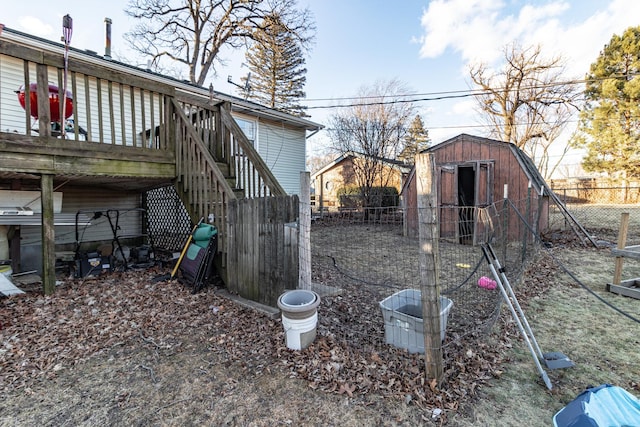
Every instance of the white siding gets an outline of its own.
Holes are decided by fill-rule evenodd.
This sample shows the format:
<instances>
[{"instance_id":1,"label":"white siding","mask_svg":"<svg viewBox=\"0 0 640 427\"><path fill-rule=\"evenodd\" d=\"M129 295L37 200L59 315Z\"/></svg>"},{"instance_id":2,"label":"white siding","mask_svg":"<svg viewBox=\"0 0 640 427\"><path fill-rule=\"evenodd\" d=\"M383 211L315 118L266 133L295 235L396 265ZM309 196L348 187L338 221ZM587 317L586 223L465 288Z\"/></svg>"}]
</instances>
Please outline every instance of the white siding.
<instances>
[{"instance_id":1,"label":"white siding","mask_svg":"<svg viewBox=\"0 0 640 427\"><path fill-rule=\"evenodd\" d=\"M24 79L23 72L23 61L6 56L0 56L0 112L0 129L5 132L16 132L24 135L26 128L26 115L19 102L16 92L23 84ZM30 71L30 75L34 76L35 82L35 65Z\"/></svg>"},{"instance_id":2,"label":"white siding","mask_svg":"<svg viewBox=\"0 0 640 427\"><path fill-rule=\"evenodd\" d=\"M134 140L141 145L141 135L144 130L151 129L160 123L161 111L161 99L159 95L137 89L133 92L133 108L135 112L135 135L134 135L131 112L132 108L132 90L131 86L112 83L110 96L108 82L91 77L85 79L84 75L75 73L76 90L72 97L78 118L78 125L89 132L89 140L122 145L133 145ZM0 55L0 131L25 134L27 117L19 102L16 91L24 85L24 66L22 60ZM58 72L56 68L49 67L48 72L49 83L58 86ZM35 64L29 63L29 83L36 83L36 71ZM67 90L72 93L72 77L70 73L67 82ZM33 128L37 129L37 121L29 116ZM102 136L100 133L99 118L102 117ZM89 111L91 116L91 122L87 121ZM100 99L98 95L98 85L100 85ZM89 105L87 105L87 91L89 95ZM124 116L124 128L122 124Z\"/></svg>"},{"instance_id":3,"label":"white siding","mask_svg":"<svg viewBox=\"0 0 640 427\"><path fill-rule=\"evenodd\" d=\"M304 129L287 127L282 124L261 121L258 126L258 151L261 156L276 178L288 194L299 194L300 178L300 172L305 170L306 142L306 133Z\"/></svg>"},{"instance_id":4,"label":"white siding","mask_svg":"<svg viewBox=\"0 0 640 427\"><path fill-rule=\"evenodd\" d=\"M88 217L92 217L95 212L106 214L93 221L91 226L79 226L79 239L83 242L111 241L114 236L106 216L107 210L120 211L119 236L140 234L142 229L140 214L132 210L140 207L141 196L137 193L108 191L87 187L86 189L74 188L63 188L59 190L63 192L62 213L75 214L80 210ZM36 245L41 245L41 226L21 226L21 246ZM55 226L55 239L56 245L71 244L76 243L75 226Z\"/></svg>"}]
</instances>

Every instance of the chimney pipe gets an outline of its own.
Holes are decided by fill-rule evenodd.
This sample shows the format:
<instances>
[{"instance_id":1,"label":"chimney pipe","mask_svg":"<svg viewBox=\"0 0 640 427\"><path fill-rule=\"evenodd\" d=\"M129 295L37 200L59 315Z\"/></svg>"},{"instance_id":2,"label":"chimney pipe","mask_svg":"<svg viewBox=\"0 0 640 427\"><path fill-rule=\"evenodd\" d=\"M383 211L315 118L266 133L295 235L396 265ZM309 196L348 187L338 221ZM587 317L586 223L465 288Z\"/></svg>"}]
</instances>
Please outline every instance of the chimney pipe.
<instances>
[{"instance_id":1,"label":"chimney pipe","mask_svg":"<svg viewBox=\"0 0 640 427\"><path fill-rule=\"evenodd\" d=\"M111 59L111 28L112 20L109 18L105 18L106 30L105 51L105 56L104 54L105 59Z\"/></svg>"}]
</instances>

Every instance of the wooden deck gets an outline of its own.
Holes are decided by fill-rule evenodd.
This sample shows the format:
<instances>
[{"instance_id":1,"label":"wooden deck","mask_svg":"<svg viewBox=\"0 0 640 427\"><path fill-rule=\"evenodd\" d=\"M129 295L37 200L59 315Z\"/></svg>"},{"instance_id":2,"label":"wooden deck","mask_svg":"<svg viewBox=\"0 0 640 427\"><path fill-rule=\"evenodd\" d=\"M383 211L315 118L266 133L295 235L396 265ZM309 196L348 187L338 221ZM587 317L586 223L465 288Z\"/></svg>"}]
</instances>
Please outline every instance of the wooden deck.
<instances>
[{"instance_id":1,"label":"wooden deck","mask_svg":"<svg viewBox=\"0 0 640 427\"><path fill-rule=\"evenodd\" d=\"M212 216L216 227L222 231L218 248L223 257L228 253L227 218L229 202L241 198L255 198L287 195L284 190L231 115L231 106L198 88L88 53L74 52L64 69L63 49L4 31L0 40L0 182L1 189L19 190L26 186L40 188L42 203L43 284L46 292L53 292L55 281L55 250L52 194L57 187L70 183L80 186L140 191L173 184L193 223ZM72 100L71 112L66 109L67 98Z\"/></svg>"}]
</instances>

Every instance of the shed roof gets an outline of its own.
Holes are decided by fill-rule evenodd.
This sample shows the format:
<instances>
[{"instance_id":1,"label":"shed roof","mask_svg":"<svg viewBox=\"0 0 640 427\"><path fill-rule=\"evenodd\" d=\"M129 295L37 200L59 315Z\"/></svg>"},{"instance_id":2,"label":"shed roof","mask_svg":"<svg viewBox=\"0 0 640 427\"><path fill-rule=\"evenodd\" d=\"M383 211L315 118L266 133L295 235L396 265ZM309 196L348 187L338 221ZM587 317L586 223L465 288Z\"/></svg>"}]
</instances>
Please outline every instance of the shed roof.
<instances>
[{"instance_id":1,"label":"shed roof","mask_svg":"<svg viewBox=\"0 0 640 427\"><path fill-rule=\"evenodd\" d=\"M318 176L323 174L329 170L333 168L343 161L349 158L356 157L364 158L369 157L379 160L385 165L398 170L402 173L408 173L412 170L412 166L398 160L373 156L369 156L365 154L351 151L344 153L331 162L312 174L311 177L313 179Z\"/></svg>"},{"instance_id":2,"label":"shed roof","mask_svg":"<svg viewBox=\"0 0 640 427\"><path fill-rule=\"evenodd\" d=\"M530 157L514 144L507 142L466 134L459 135L432 146L421 152L432 152L449 145L463 142L464 141L470 141L483 144L489 144L493 145L497 144L506 145L517 160L521 168L530 181L532 186L538 194L545 194L549 195L551 191L544 178Z\"/></svg>"}]
</instances>

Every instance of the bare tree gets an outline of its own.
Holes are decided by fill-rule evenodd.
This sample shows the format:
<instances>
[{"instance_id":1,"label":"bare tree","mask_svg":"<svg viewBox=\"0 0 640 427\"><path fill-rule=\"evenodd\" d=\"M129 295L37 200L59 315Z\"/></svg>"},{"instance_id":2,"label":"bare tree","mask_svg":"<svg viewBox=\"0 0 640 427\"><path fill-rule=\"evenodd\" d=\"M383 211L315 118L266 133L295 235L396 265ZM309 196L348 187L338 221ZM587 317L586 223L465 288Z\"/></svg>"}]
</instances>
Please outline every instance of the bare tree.
<instances>
[{"instance_id":1,"label":"bare tree","mask_svg":"<svg viewBox=\"0 0 640 427\"><path fill-rule=\"evenodd\" d=\"M544 177L550 177L570 148L566 146L560 150L556 161L551 161L550 150L577 109L574 105L579 95L576 85L564 81L563 76L565 69L562 57L543 58L540 46L523 48L515 43L503 49L505 64L501 70L493 71L485 64L475 64L470 69L471 80L482 92L476 96L479 111L487 121L490 127L490 137L515 144L533 159Z\"/></svg>"},{"instance_id":2,"label":"bare tree","mask_svg":"<svg viewBox=\"0 0 640 427\"><path fill-rule=\"evenodd\" d=\"M415 114L415 106L410 102L405 102L409 91L399 80L377 81L373 86L361 88L352 104L344 107L329 118L329 131L333 149L342 154L354 154L353 169L356 182L359 187L365 207L372 206L374 195L372 190L376 186L386 186L391 178L388 172L388 159L395 159L400 150L411 119Z\"/></svg>"},{"instance_id":3,"label":"bare tree","mask_svg":"<svg viewBox=\"0 0 640 427\"><path fill-rule=\"evenodd\" d=\"M278 15L284 28L304 47L311 42L314 25L309 9L297 9L295 0L130 0L126 11L128 15L139 20L133 30L125 34L125 38L134 50L152 59L155 66L165 57L188 67L189 82L202 86L210 72L215 70L215 65L222 63L221 50L224 46L235 49L243 48L247 40L255 38L255 30L261 29L264 18L274 14Z\"/></svg>"}]
</instances>

